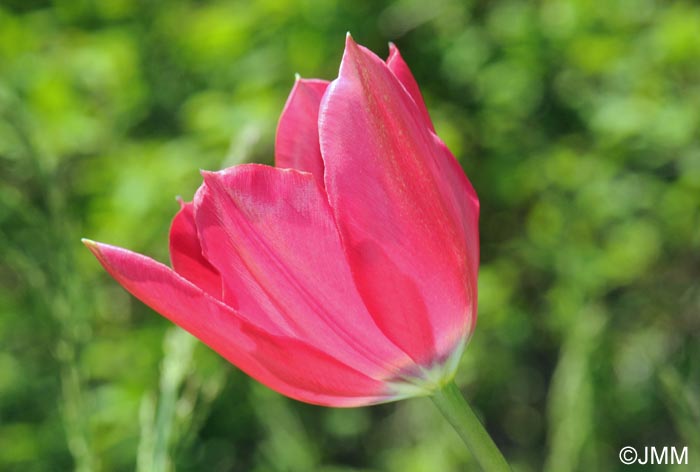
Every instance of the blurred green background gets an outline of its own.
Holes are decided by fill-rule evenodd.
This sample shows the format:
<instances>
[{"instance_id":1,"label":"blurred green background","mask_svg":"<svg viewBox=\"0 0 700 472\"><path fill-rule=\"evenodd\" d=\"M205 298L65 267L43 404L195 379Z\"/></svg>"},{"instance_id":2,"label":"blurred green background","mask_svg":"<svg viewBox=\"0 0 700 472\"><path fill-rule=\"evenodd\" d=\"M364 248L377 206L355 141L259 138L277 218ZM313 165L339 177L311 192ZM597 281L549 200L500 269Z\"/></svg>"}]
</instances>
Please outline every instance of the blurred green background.
<instances>
[{"instance_id":1,"label":"blurred green background","mask_svg":"<svg viewBox=\"0 0 700 472\"><path fill-rule=\"evenodd\" d=\"M482 200L479 324L456 379L517 471L634 470L617 461L621 446L689 446L690 471L700 467L700 5L696 1L612 0L605 2L578 0L403 0L391 1L1 0L0 13L0 470L7 471L444 471L473 470L475 465L458 438L427 398L352 410L323 409L289 400L257 384L135 300L106 275L79 240L82 236L124 246L167 262L167 231L179 195L189 200L200 183L199 168L217 169L245 161L272 162L275 124L297 71L304 77L335 78L347 32L384 57L389 40L396 42L420 83L439 132L462 162Z\"/></svg>"}]
</instances>

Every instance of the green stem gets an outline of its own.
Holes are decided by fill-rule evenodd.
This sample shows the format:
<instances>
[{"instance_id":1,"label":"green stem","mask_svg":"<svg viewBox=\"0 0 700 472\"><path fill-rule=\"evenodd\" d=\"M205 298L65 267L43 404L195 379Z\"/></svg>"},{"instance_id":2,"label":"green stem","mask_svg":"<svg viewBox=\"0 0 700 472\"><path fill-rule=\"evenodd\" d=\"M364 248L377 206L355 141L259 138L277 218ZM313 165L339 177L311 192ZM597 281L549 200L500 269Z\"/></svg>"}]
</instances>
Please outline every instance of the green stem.
<instances>
[{"instance_id":1,"label":"green stem","mask_svg":"<svg viewBox=\"0 0 700 472\"><path fill-rule=\"evenodd\" d=\"M507 472L511 470L507 462L462 395L455 383L451 380L443 389L436 391L432 398L437 407L460 436L484 471L489 472Z\"/></svg>"}]
</instances>

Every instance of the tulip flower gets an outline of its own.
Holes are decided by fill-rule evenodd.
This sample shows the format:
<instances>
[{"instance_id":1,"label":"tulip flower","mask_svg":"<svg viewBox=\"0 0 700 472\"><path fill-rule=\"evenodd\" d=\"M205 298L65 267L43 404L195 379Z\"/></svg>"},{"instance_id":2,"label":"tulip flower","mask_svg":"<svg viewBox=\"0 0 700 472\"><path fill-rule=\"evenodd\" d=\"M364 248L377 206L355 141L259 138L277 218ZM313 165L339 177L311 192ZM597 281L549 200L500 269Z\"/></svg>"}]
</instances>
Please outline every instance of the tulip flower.
<instances>
[{"instance_id":1,"label":"tulip flower","mask_svg":"<svg viewBox=\"0 0 700 472\"><path fill-rule=\"evenodd\" d=\"M456 387L451 381L476 321L479 252L477 195L456 159L437 136L414 77L394 45L386 62L348 37L338 77L333 81L297 79L279 121L275 149L275 167L253 164L238 165L218 172L202 171L203 183L190 203L182 203L169 231L171 268L143 255L105 244L84 240L105 269L132 295L192 334L256 380L285 395L304 402L333 407L355 407L432 394L445 415L455 402Z\"/></svg>"}]
</instances>

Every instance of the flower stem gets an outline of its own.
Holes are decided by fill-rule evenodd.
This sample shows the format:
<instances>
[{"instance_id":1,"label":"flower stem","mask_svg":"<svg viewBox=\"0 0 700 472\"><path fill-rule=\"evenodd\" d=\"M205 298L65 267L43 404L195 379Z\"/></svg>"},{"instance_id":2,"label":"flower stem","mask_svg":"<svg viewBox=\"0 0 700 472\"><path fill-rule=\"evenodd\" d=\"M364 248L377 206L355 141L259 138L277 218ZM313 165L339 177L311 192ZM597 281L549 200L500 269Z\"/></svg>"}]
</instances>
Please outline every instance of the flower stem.
<instances>
[{"instance_id":1,"label":"flower stem","mask_svg":"<svg viewBox=\"0 0 700 472\"><path fill-rule=\"evenodd\" d=\"M485 472L507 472L511 470L504 457L462 395L455 383L451 381L433 395L432 400L443 415L454 428Z\"/></svg>"}]
</instances>

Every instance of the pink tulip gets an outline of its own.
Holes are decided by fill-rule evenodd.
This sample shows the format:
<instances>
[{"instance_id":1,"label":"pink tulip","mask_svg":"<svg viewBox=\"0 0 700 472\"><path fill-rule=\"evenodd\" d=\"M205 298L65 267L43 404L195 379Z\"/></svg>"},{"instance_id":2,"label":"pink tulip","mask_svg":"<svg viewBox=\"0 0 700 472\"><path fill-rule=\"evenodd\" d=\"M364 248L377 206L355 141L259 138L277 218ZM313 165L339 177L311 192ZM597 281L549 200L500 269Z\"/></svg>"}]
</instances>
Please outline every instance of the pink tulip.
<instances>
[{"instance_id":1,"label":"pink tulip","mask_svg":"<svg viewBox=\"0 0 700 472\"><path fill-rule=\"evenodd\" d=\"M143 255L106 244L84 241L106 270L134 296L198 338L255 379L285 395L309 403L340 407L367 405L433 393L452 379L461 353L475 326L479 253L477 196L455 158L436 135L416 81L394 45L386 62L348 37L337 80L331 81L297 79L280 119L276 141L276 167L248 163L216 172L202 172L204 181L191 203L183 203L169 230L172 269Z\"/></svg>"}]
</instances>

